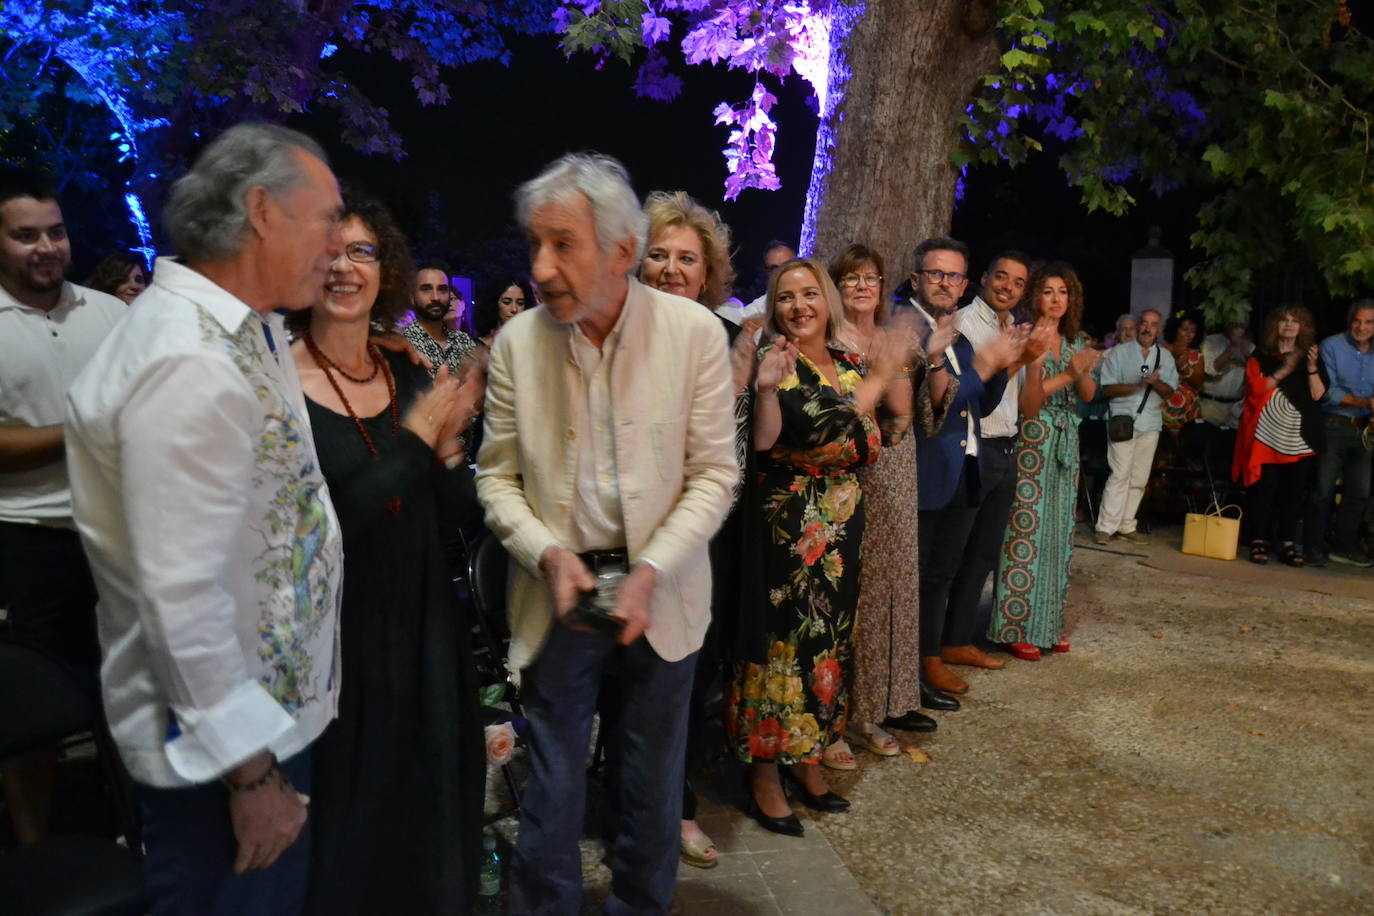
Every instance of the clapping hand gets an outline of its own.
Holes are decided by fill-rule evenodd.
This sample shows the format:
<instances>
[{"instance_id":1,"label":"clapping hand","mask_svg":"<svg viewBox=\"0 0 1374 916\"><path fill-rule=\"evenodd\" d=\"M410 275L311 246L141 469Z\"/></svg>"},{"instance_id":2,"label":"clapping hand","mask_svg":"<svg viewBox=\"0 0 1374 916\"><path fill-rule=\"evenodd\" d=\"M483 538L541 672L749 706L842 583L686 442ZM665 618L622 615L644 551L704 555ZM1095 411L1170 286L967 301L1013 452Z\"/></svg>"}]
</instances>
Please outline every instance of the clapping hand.
<instances>
[{"instance_id":1,"label":"clapping hand","mask_svg":"<svg viewBox=\"0 0 1374 916\"><path fill-rule=\"evenodd\" d=\"M755 367L758 346L756 336L762 324L757 318L745 321L730 350L730 358L735 392L741 392L749 383Z\"/></svg>"},{"instance_id":2,"label":"clapping hand","mask_svg":"<svg viewBox=\"0 0 1374 916\"><path fill-rule=\"evenodd\" d=\"M416 435L429 446L437 450L443 431L453 424L458 407L458 384L450 378L447 366L442 366L436 376L433 386L418 398L407 411L402 421L402 426Z\"/></svg>"},{"instance_id":3,"label":"clapping hand","mask_svg":"<svg viewBox=\"0 0 1374 916\"><path fill-rule=\"evenodd\" d=\"M1031 363L1046 355L1049 351L1058 333L1058 320L1043 315L1032 326L1021 358L1022 362Z\"/></svg>"},{"instance_id":4,"label":"clapping hand","mask_svg":"<svg viewBox=\"0 0 1374 916\"><path fill-rule=\"evenodd\" d=\"M1017 325L1003 329L996 337L977 352L975 358L975 365L986 369L988 377L1011 366L1019 360L1025 348L1031 332L1030 325Z\"/></svg>"},{"instance_id":5,"label":"clapping hand","mask_svg":"<svg viewBox=\"0 0 1374 916\"><path fill-rule=\"evenodd\" d=\"M780 383L795 371L798 352L796 345L779 334L774 339L772 346L759 362L755 383L757 390L761 393L774 392Z\"/></svg>"},{"instance_id":6,"label":"clapping hand","mask_svg":"<svg viewBox=\"0 0 1374 916\"><path fill-rule=\"evenodd\" d=\"M480 412L484 403L486 388L486 360L476 360L467 366L462 383L458 386L455 396L455 406L445 427L441 430L435 445L436 458L450 468L461 457L462 449L459 437L469 429L474 419Z\"/></svg>"},{"instance_id":7,"label":"clapping hand","mask_svg":"<svg viewBox=\"0 0 1374 916\"><path fill-rule=\"evenodd\" d=\"M937 318L935 327L928 332L925 341L925 353L928 358L944 353L954 343L958 333L952 313L946 313Z\"/></svg>"},{"instance_id":8,"label":"clapping hand","mask_svg":"<svg viewBox=\"0 0 1374 916\"><path fill-rule=\"evenodd\" d=\"M1314 344L1308 348L1306 354L1308 372L1317 372L1319 367L1320 350L1318 346Z\"/></svg>"},{"instance_id":9,"label":"clapping hand","mask_svg":"<svg viewBox=\"0 0 1374 916\"><path fill-rule=\"evenodd\" d=\"M1073 376L1077 378L1092 371L1100 361L1105 352L1087 347L1075 353L1071 359L1070 364Z\"/></svg>"}]
</instances>

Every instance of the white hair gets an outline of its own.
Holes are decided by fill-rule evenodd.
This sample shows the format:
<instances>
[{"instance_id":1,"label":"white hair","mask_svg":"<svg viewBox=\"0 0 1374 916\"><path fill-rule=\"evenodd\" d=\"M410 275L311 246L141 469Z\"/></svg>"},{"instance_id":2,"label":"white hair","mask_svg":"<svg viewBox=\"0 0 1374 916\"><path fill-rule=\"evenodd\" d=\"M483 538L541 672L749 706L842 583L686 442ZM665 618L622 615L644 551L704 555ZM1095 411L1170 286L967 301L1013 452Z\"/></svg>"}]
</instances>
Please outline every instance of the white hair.
<instances>
[{"instance_id":1,"label":"white hair","mask_svg":"<svg viewBox=\"0 0 1374 916\"><path fill-rule=\"evenodd\" d=\"M629 237L634 241L634 252L629 270L634 270L642 258L646 243L648 217L641 208L624 167L614 158L598 153L569 153L551 163L535 178L521 185L515 193L516 215L522 227L527 228L534 212L545 205L575 193L581 193L591 205L599 247L603 255L610 255L616 246Z\"/></svg>"},{"instance_id":2,"label":"white hair","mask_svg":"<svg viewBox=\"0 0 1374 916\"><path fill-rule=\"evenodd\" d=\"M250 230L246 196L253 187L262 186L275 198L306 183L306 177L295 151L300 150L328 163L323 149L311 137L278 125L262 123L245 123L229 128L205 148L191 169L172 186L162 219L176 251L188 260L199 261L232 257L241 251Z\"/></svg>"}]
</instances>

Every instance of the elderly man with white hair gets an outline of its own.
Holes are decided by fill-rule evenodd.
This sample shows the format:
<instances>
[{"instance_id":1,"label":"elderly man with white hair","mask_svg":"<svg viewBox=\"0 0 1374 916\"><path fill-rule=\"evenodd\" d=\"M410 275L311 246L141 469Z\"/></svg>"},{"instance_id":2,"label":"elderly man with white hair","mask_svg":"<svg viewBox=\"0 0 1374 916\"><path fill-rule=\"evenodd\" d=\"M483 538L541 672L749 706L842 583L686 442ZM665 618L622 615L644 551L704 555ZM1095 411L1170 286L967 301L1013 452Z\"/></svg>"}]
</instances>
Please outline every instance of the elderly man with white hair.
<instances>
[{"instance_id":1,"label":"elderly man with white hair","mask_svg":"<svg viewBox=\"0 0 1374 916\"><path fill-rule=\"evenodd\" d=\"M542 305L512 318L497 338L491 360L477 486L489 526L513 557L510 666L521 673L523 702L531 727L531 772L512 869L510 912L564 914L580 909L581 869L578 847L585 805L585 757L603 671L617 672L616 723L609 738L619 764L619 831L613 852L613 880L607 913L665 913L672 901L677 870L687 708L697 653L709 623L710 583L707 544L728 510L738 473L733 451L732 377L720 321L694 302L651 289L631 278L645 243L646 219L620 164L604 155L564 156L516 192L517 214L530 243L532 273Z\"/></svg>"},{"instance_id":2,"label":"elderly man with white hair","mask_svg":"<svg viewBox=\"0 0 1374 916\"><path fill-rule=\"evenodd\" d=\"M135 302L69 391L66 430L76 520L98 587L103 696L110 728L132 779L144 819L145 881L153 914L297 914L303 903L309 853L306 802L310 771L309 747L336 714L339 685L337 615L341 566L340 532L314 450L308 416L279 309L303 309L316 302L332 261L342 252L340 191L318 144L301 134L269 124L232 127L210 144L172 191L163 219L181 259L159 258L153 283Z\"/></svg>"}]
</instances>

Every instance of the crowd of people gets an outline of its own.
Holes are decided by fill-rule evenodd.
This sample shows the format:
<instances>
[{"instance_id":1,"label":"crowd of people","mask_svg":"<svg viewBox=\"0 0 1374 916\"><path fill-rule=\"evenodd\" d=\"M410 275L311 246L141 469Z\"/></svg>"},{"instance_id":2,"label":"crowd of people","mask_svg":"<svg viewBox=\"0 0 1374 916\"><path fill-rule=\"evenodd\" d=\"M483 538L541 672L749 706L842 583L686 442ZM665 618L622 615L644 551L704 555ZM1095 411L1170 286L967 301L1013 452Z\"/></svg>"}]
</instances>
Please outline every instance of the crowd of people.
<instances>
[{"instance_id":1,"label":"crowd of people","mask_svg":"<svg viewBox=\"0 0 1374 916\"><path fill-rule=\"evenodd\" d=\"M733 300L732 233L715 212L681 192L654 192L641 204L620 164L599 154L565 155L515 191L516 216L529 242L529 275L484 277L468 315L445 264L413 263L405 237L382 203L337 181L319 144L288 129L254 123L224 131L172 188L162 224L175 252L148 271L137 255L111 255L83 287L65 280L71 253L56 193L28 175L4 174L0 186L0 588L10 638L60 657L100 685L106 719L139 802L148 900L152 913L465 912L476 894L485 770L468 612L452 579L483 525L510 556L508 665L519 686L530 770L508 882L512 913L578 913L588 744L598 714L607 752L611 913L666 913L680 863L710 869L720 854L697 823L690 763L702 754L709 698L719 690L728 753L745 766L749 814L767 831L802 836L792 802L835 815L849 807L824 774L900 753L895 732L933 732L971 686L958 672L1071 651L1064 622L1081 482L1080 425L1101 416L1112 441L1094 541L1142 543L1137 519L1162 436L1178 454L1234 436L1234 478L1246 488L1251 561L1370 563L1358 544L1368 498L1374 378L1374 299L1353 304L1345 331L1317 343L1311 314L1286 306L1267 318L1258 348L1233 324L1207 337L1192 314L1123 316L1107 349L1084 328L1085 289L1072 265L1005 250L987 259L969 299L974 259L965 243L944 236L919 242L901 284L863 239L819 259L770 242L756 301ZM41 837L54 756L46 752L7 763L3 781L19 840ZM989 578L994 598L985 630L978 610Z\"/></svg>"}]
</instances>

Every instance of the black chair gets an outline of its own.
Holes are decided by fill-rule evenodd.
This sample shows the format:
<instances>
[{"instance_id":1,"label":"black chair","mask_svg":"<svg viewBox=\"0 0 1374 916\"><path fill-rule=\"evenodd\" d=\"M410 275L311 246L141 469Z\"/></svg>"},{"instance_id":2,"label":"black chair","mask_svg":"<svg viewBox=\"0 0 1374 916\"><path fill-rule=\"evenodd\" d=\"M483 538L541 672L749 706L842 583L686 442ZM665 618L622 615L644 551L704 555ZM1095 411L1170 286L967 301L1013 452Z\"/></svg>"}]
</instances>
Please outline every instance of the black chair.
<instances>
[{"instance_id":1,"label":"black chair","mask_svg":"<svg viewBox=\"0 0 1374 916\"><path fill-rule=\"evenodd\" d=\"M477 666L484 682L506 684L506 700L515 716L524 715L505 661L509 642L506 593L510 557L494 534L486 533L468 551L467 578L479 639ZM502 766L501 770L513 803L489 816L487 824L518 813L520 805L520 792L516 781L508 766Z\"/></svg>"},{"instance_id":2,"label":"black chair","mask_svg":"<svg viewBox=\"0 0 1374 916\"><path fill-rule=\"evenodd\" d=\"M147 911L143 904L139 857L133 852L106 839L82 836L62 836L0 854L0 908L11 916L130 916ZM39 652L10 643L0 643L0 759L56 745L100 727L90 701L65 669Z\"/></svg>"}]
</instances>

